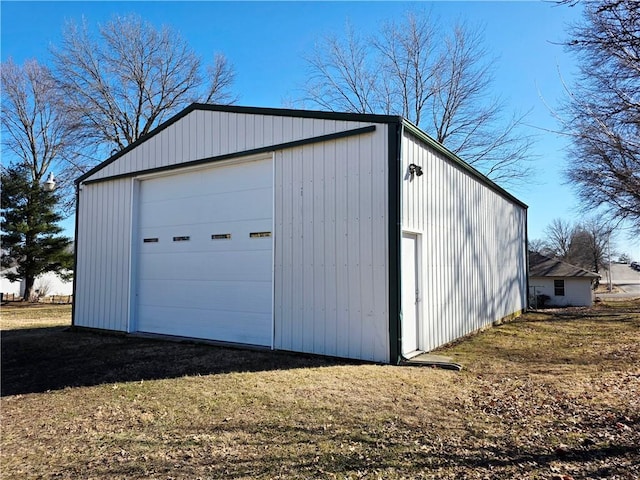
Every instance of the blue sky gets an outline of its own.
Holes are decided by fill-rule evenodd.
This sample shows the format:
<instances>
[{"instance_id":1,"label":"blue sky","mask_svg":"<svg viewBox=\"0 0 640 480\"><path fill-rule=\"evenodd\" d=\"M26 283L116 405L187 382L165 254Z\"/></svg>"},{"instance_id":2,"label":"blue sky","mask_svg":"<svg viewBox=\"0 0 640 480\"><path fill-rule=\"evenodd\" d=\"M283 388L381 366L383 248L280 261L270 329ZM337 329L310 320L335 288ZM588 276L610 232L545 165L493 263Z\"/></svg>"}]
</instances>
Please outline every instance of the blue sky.
<instances>
[{"instance_id":1,"label":"blue sky","mask_svg":"<svg viewBox=\"0 0 640 480\"><path fill-rule=\"evenodd\" d=\"M31 57L47 64L49 46L58 43L65 20L79 20L83 15L91 25L105 21L115 14L136 13L156 25L168 24L175 28L207 62L216 51L224 53L236 69L234 90L239 96L238 105L273 107L289 106L288 102L301 97L300 88L305 81L306 67L303 57L323 35L343 32L347 22L364 35L374 32L384 21L399 18L410 8L425 8L441 19L443 25L461 19L484 27L486 48L496 59L494 93L503 96L511 111L521 112L532 111L527 120L531 133L539 135L534 149L536 174L526 185L508 190L529 205L529 238L542 238L544 228L554 217L572 221L579 218L577 200L570 186L563 183L562 171L565 166L566 139L547 131L558 127L544 102L554 107L562 94L561 77L569 81L575 69L573 58L558 43L565 39L566 24L580 17L580 9L542 1L528 2L445 1L435 2L164 2L1 2L1 56L3 61L12 56L18 64ZM618 235L618 250L640 260L640 243Z\"/></svg>"}]
</instances>

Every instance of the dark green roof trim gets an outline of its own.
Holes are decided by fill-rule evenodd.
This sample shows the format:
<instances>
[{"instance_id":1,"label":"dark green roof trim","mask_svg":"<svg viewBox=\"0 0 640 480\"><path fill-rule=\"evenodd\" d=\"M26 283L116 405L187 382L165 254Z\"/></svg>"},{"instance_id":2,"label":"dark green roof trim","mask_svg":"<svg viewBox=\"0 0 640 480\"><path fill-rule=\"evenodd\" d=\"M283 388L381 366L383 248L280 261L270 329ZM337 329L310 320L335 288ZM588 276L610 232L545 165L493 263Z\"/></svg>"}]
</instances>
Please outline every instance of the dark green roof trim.
<instances>
[{"instance_id":1,"label":"dark green roof trim","mask_svg":"<svg viewBox=\"0 0 640 480\"><path fill-rule=\"evenodd\" d=\"M402 132L400 119L394 124L389 124L388 129L388 250L389 320L389 346L390 352L389 363L398 365L401 361L402 343L401 336L401 303L400 299L401 289L401 232L402 224L400 194L401 175L401 138Z\"/></svg>"},{"instance_id":2,"label":"dark green roof trim","mask_svg":"<svg viewBox=\"0 0 640 480\"><path fill-rule=\"evenodd\" d=\"M442 154L449 160L477 179L482 183L497 193L523 208L528 209L527 205L508 192L483 174L467 163L440 143L433 139L424 132L407 120L403 118L403 123L405 130L424 143L438 152Z\"/></svg>"},{"instance_id":3,"label":"dark green roof trim","mask_svg":"<svg viewBox=\"0 0 640 480\"><path fill-rule=\"evenodd\" d=\"M255 114L273 116L281 116L302 118L323 119L343 121L355 121L377 123L391 123L401 121L401 116L363 113L352 113L325 111L276 108L255 107L251 107L231 105L226 105L204 104L196 103L188 107L200 110L225 112L229 113L248 114Z\"/></svg>"},{"instance_id":4,"label":"dark green roof trim","mask_svg":"<svg viewBox=\"0 0 640 480\"><path fill-rule=\"evenodd\" d=\"M193 111L195 104L192 104L168 120L159 125L148 133L118 152L113 155L106 160L100 163L79 177L75 181L76 185L82 182L87 178L114 162L119 158L137 147L146 141L178 121Z\"/></svg>"},{"instance_id":5,"label":"dark green roof trim","mask_svg":"<svg viewBox=\"0 0 640 480\"><path fill-rule=\"evenodd\" d=\"M375 123L387 123L396 122L402 117L385 115L350 113L271 108L224 105L193 103L177 114L122 150L116 153L75 180L75 184L78 184L115 161L124 155L175 123L195 110L224 112L242 114L254 114L303 118L325 119L341 121L355 121Z\"/></svg>"},{"instance_id":6,"label":"dark green roof trim","mask_svg":"<svg viewBox=\"0 0 640 480\"><path fill-rule=\"evenodd\" d=\"M365 127L343 131L325 135L314 137L268 146L217 156L203 158L197 160L130 172L84 181L83 184L90 184L97 183L149 174L158 173L207 164L219 161L261 154L329 141L360 135L372 132L376 130L376 125L370 125Z\"/></svg>"}]
</instances>

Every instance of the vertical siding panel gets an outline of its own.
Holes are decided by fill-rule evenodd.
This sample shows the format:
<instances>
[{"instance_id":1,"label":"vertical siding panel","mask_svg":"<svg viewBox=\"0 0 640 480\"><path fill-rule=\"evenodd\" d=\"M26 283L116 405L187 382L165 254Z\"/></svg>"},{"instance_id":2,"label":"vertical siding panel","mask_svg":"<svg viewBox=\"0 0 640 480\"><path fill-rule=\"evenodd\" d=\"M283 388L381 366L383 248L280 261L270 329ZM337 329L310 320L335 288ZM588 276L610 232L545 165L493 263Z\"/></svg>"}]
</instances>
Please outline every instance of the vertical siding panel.
<instances>
[{"instance_id":1,"label":"vertical siding panel","mask_svg":"<svg viewBox=\"0 0 640 480\"><path fill-rule=\"evenodd\" d=\"M96 304L98 307L98 311L94 312L98 321L99 328L108 328L104 320L104 298L100 293L104 291L104 272L102 267L103 261L103 256L104 234L102 227L104 222L104 215L96 218L96 228L94 237L95 247L94 256L95 254L95 266L96 284L93 294L96 298ZM101 204L105 201L104 194L104 188L99 187L95 189L95 196L94 201L97 205Z\"/></svg>"},{"instance_id":2,"label":"vertical siding panel","mask_svg":"<svg viewBox=\"0 0 640 480\"><path fill-rule=\"evenodd\" d=\"M196 159L197 135L197 111L195 111L188 115L184 118L185 122L185 141L183 144L184 153L183 154L183 161L190 161Z\"/></svg>"},{"instance_id":3,"label":"vertical siding panel","mask_svg":"<svg viewBox=\"0 0 640 480\"><path fill-rule=\"evenodd\" d=\"M313 145L312 163L309 174L313 179L311 183L313 202L310 224L310 230L312 237L312 262L311 273L313 277L313 327L314 331L313 338L314 342L313 351L317 353L327 353L325 343L327 323L325 297L325 285L326 251L324 240L325 220L327 216L324 203L325 195L325 165L327 161L324 144Z\"/></svg>"},{"instance_id":4,"label":"vertical siding panel","mask_svg":"<svg viewBox=\"0 0 640 480\"><path fill-rule=\"evenodd\" d=\"M106 282L105 261L105 250L107 239L106 240L107 231L105 223L111 223L105 218L109 213L99 219L98 228L98 260L97 264L99 281L96 293L99 299L99 314L101 321L102 328L110 328L111 326L105 314L105 309L106 305L104 292L107 286ZM101 188L97 190L97 197L99 200L99 204L107 205L107 203L110 199L107 193L108 187L106 188Z\"/></svg>"},{"instance_id":5,"label":"vertical siding panel","mask_svg":"<svg viewBox=\"0 0 640 480\"><path fill-rule=\"evenodd\" d=\"M99 211L97 197L98 191L96 186L92 186L88 189L90 197L91 212L89 215L91 227L90 237L91 251L92 249L91 260L91 282L89 294L90 302L94 309L99 299L97 295L99 288L100 273L99 266L99 248L98 250L99 236L98 225L99 217L92 214ZM94 326L98 328L103 328L99 312L91 312L93 317L92 322L95 322Z\"/></svg>"},{"instance_id":6,"label":"vertical siding panel","mask_svg":"<svg viewBox=\"0 0 640 480\"><path fill-rule=\"evenodd\" d=\"M252 128L253 132L250 138L250 143L247 144L247 148L256 148L261 147L265 145L264 138L264 116L260 115L252 115L252 121L253 119Z\"/></svg>"},{"instance_id":7,"label":"vertical siding panel","mask_svg":"<svg viewBox=\"0 0 640 480\"><path fill-rule=\"evenodd\" d=\"M248 137L253 136L254 131L250 127L251 124L250 121L252 117L251 115L237 115L238 119L237 126L237 136L236 134L237 141L235 151L246 151L248 142Z\"/></svg>"},{"instance_id":8,"label":"vertical siding panel","mask_svg":"<svg viewBox=\"0 0 640 480\"><path fill-rule=\"evenodd\" d=\"M274 125L275 121L274 117L261 117L264 118L263 122L263 140L265 145L270 144L274 144L273 138L274 136Z\"/></svg>"},{"instance_id":9,"label":"vertical siding panel","mask_svg":"<svg viewBox=\"0 0 640 480\"><path fill-rule=\"evenodd\" d=\"M284 253L283 250L285 232L283 226L284 213L283 190L283 179L282 156L280 151L274 155L274 211L279 213L274 216L274 236L273 240L274 250L274 306L273 310L275 327L274 336L274 346L281 349L284 341L283 297L286 290L284 287L283 276Z\"/></svg>"},{"instance_id":10,"label":"vertical siding panel","mask_svg":"<svg viewBox=\"0 0 640 480\"><path fill-rule=\"evenodd\" d=\"M337 207L336 172L336 142L331 142L326 144L324 149L325 165L323 186L324 202L324 219L322 235L324 239L324 261L325 265L324 272L325 303L324 307L326 324L324 341L326 346L326 353L330 355L338 355L337 343L341 335L339 328L337 305L337 264L336 221L338 213Z\"/></svg>"},{"instance_id":11,"label":"vertical siding panel","mask_svg":"<svg viewBox=\"0 0 640 480\"><path fill-rule=\"evenodd\" d=\"M301 131L301 124L297 120L295 123L293 118L287 117L281 117L282 127L278 133L278 136L276 140L277 143L282 143L287 140L294 138L299 138Z\"/></svg>"},{"instance_id":12,"label":"vertical siding panel","mask_svg":"<svg viewBox=\"0 0 640 480\"><path fill-rule=\"evenodd\" d=\"M228 153L230 149L229 146L229 131L231 118L231 114L224 112L220 112L219 119L219 146L220 144L219 153L222 155Z\"/></svg>"},{"instance_id":13,"label":"vertical siding panel","mask_svg":"<svg viewBox=\"0 0 640 480\"><path fill-rule=\"evenodd\" d=\"M370 360L375 358L375 353L379 344L383 339L379 337L380 333L375 327L376 314L374 309L373 285L376 281L373 269L373 242L374 230L372 206L373 202L372 168L373 156L371 136L360 138L358 163L359 169L358 175L359 179L359 220L357 224L359 228L359 249L360 261L359 270L361 290L360 306L359 307L363 321L362 334L363 356Z\"/></svg>"},{"instance_id":14,"label":"vertical siding panel","mask_svg":"<svg viewBox=\"0 0 640 480\"><path fill-rule=\"evenodd\" d=\"M361 253L360 248L361 243L360 232L360 214L359 191L361 187L359 172L359 163L360 157L359 144L355 142L348 142L347 149L348 153L347 158L347 242L349 299L349 328L350 346L349 355L353 357L362 357L362 340L363 332L361 302L361 295L362 287L360 280Z\"/></svg>"},{"instance_id":15,"label":"vertical siding panel","mask_svg":"<svg viewBox=\"0 0 640 480\"><path fill-rule=\"evenodd\" d=\"M212 117L211 112L202 112L203 116L201 121L202 125L202 136L203 148L202 157L210 157L215 155L214 150L213 136L211 133L212 125Z\"/></svg>"},{"instance_id":16,"label":"vertical siding panel","mask_svg":"<svg viewBox=\"0 0 640 480\"><path fill-rule=\"evenodd\" d=\"M313 127L312 132L313 136L318 136L333 132L331 127L333 122L329 120L313 119Z\"/></svg>"},{"instance_id":17,"label":"vertical siding panel","mask_svg":"<svg viewBox=\"0 0 640 480\"><path fill-rule=\"evenodd\" d=\"M130 217L124 213L123 207L125 192L122 191L126 182L127 188L130 180L124 182L119 182L114 186L115 194L114 211L115 219L113 233L121 240L116 242L111 242L112 255L112 259L118 259L115 261L111 260L114 278L123 279L127 278L128 266L128 255L126 255L126 248L127 244L126 239L130 239L129 235L123 236L123 217ZM127 317L121 305L126 304L128 296L124 294L123 288L128 282L121 281L112 284L112 290L113 298L122 299L117 302L110 302L110 313L118 325L126 324Z\"/></svg>"},{"instance_id":18,"label":"vertical siding panel","mask_svg":"<svg viewBox=\"0 0 640 480\"><path fill-rule=\"evenodd\" d=\"M74 317L74 324L79 325L85 325L87 314L87 304L85 295L77 296L78 291L84 292L89 278L86 271L88 259L86 253L88 250L88 235L87 228L89 225L89 218L86 214L88 198L85 188L78 192L77 217L77 238L75 239L76 257L77 262L75 266L74 280L76 289Z\"/></svg>"},{"instance_id":19,"label":"vertical siding panel","mask_svg":"<svg viewBox=\"0 0 640 480\"><path fill-rule=\"evenodd\" d=\"M305 316L303 298L305 286L303 274L304 239L302 219L302 210L303 196L301 179L303 178L302 169L302 156L300 151L294 151L292 155L292 164L291 168L292 176L291 202L294 210L292 216L293 245L291 249L293 256L293 289L293 319L292 328L293 332L292 337L294 345L299 346L305 345L304 328Z\"/></svg>"},{"instance_id":20,"label":"vertical siding panel","mask_svg":"<svg viewBox=\"0 0 640 480\"><path fill-rule=\"evenodd\" d=\"M165 129L159 134L156 144L157 147L156 152L156 161L159 166L165 166L169 164L168 157L168 141L169 129Z\"/></svg>"},{"instance_id":21,"label":"vertical siding panel","mask_svg":"<svg viewBox=\"0 0 640 480\"><path fill-rule=\"evenodd\" d=\"M205 112L201 110L196 110L194 131L196 131L195 146L194 144L195 151L193 154L193 159L200 159L206 157L206 135L205 131L206 127L206 119Z\"/></svg>"},{"instance_id":22,"label":"vertical siding panel","mask_svg":"<svg viewBox=\"0 0 640 480\"><path fill-rule=\"evenodd\" d=\"M109 261L113 254L113 247L118 241L111 241L107 236L107 232L113 234L114 216L117 212L115 212L113 203L115 198L114 191L114 182L107 182L106 188L100 190L103 192L102 200L105 205L109 205L106 216L106 225L102 224L104 229L103 236L102 265L101 271L103 278L103 289L102 296L103 306L102 310L107 328L114 329L116 322L112 315L111 306L111 302L107 302L107 298L113 298L113 294L111 280L114 276L114 262Z\"/></svg>"},{"instance_id":23,"label":"vertical siding panel","mask_svg":"<svg viewBox=\"0 0 640 480\"><path fill-rule=\"evenodd\" d=\"M337 271L337 320L339 330L337 348L339 356L349 357L350 332L348 327L350 318L349 305L348 272L347 268L348 262L347 249L348 245L347 236L347 226L348 222L347 211L347 190L348 186L347 171L347 161L348 157L347 142L336 142L336 193L337 213L335 239Z\"/></svg>"},{"instance_id":24,"label":"vertical siding panel","mask_svg":"<svg viewBox=\"0 0 640 480\"><path fill-rule=\"evenodd\" d=\"M289 241L285 254L287 261L288 284L287 287L288 297L285 303L287 324L286 324L288 335L288 340L287 345L290 350L294 348L296 338L295 333L294 326L298 319L298 306L295 302L297 291L297 273L294 268L295 263L294 254L294 246L297 241L293 226L294 210L299 204L298 200L295 195L298 194L293 187L293 178L294 170L292 160L292 152L285 152L282 157L287 159L283 164L284 182L288 186L287 191L288 195L284 199L287 203L285 220L285 227L288 232L284 239Z\"/></svg>"},{"instance_id":25,"label":"vertical siding panel","mask_svg":"<svg viewBox=\"0 0 640 480\"><path fill-rule=\"evenodd\" d=\"M302 245L301 264L303 268L303 286L302 297L304 304L303 315L302 319L304 340L303 347L306 351L317 352L314 348L315 340L314 315L315 311L314 304L314 255L315 243L313 226L314 218L314 168L313 163L315 159L314 152L315 148L311 145L309 154L302 156L299 183L302 187L301 214L300 222L302 227ZM309 133L311 126L308 121L303 126L303 134Z\"/></svg>"},{"instance_id":26,"label":"vertical siding panel","mask_svg":"<svg viewBox=\"0 0 640 480\"><path fill-rule=\"evenodd\" d=\"M443 192L446 191L446 187L443 167L444 163L437 161L437 167L439 182L438 195L436 203L437 207L437 211L436 215L437 219L436 227L437 243L437 276L436 283L438 310L438 319L436 320L437 332L437 339L438 343L444 343L446 316L446 297L444 267L444 261L445 255L443 238L445 238L444 223L445 212L444 211L444 197Z\"/></svg>"},{"instance_id":27,"label":"vertical siding panel","mask_svg":"<svg viewBox=\"0 0 640 480\"><path fill-rule=\"evenodd\" d=\"M115 329L120 320L115 317L115 313L112 307L115 302L109 301L107 299L120 298L115 296L117 284L112 281L117 277L117 259L116 252L119 241L113 241L107 236L105 231L105 242L103 270L105 275L105 290L103 294L104 298L105 306L104 312L110 329ZM109 182L109 188L104 190L106 193L105 204L109 204L111 208L109 208L108 227L104 229L111 235L117 230L118 220L118 216L117 205L114 205L118 193L115 188L115 182Z\"/></svg>"},{"instance_id":28,"label":"vertical siding panel","mask_svg":"<svg viewBox=\"0 0 640 480\"><path fill-rule=\"evenodd\" d=\"M214 157L221 154L221 139L220 135L221 131L220 113L214 114L213 112L209 112L209 129L208 131L211 138L211 153Z\"/></svg>"},{"instance_id":29,"label":"vertical siding panel","mask_svg":"<svg viewBox=\"0 0 640 480\"><path fill-rule=\"evenodd\" d=\"M294 322L298 315L297 306L294 302L296 291L293 251L294 238L293 223L293 209L298 203L294 201L294 191L292 187L292 180L293 172L291 152L285 152L280 155L283 160L281 166L283 174L283 187L288 194L283 196L283 229L286 233L283 235L282 242L288 242L286 247L282 245L282 253L284 264L286 269L288 282L284 282L284 290L283 295L285 299L283 303L283 334L286 334L287 341L284 343L284 347L289 349L293 348L294 330Z\"/></svg>"},{"instance_id":30,"label":"vertical siding panel","mask_svg":"<svg viewBox=\"0 0 640 480\"><path fill-rule=\"evenodd\" d=\"M388 142L390 125L386 125L379 128L382 134L374 144L372 155L373 187L372 185L373 237L374 278L373 282L374 294L374 311L382 314L384 319L389 319L389 292L388 261L390 257L388 245L389 234L388 225L388 207L389 203L388 182L388 160L385 155L378 156L375 152L389 152ZM390 338L389 325L381 331L382 342L376 352L376 358L389 360L390 344Z\"/></svg>"},{"instance_id":31,"label":"vertical siding panel","mask_svg":"<svg viewBox=\"0 0 640 480\"><path fill-rule=\"evenodd\" d=\"M170 127L165 135L166 139L166 143L164 149L163 154L165 165L169 165L174 163L176 155L175 154L176 143L175 139L176 129L172 127Z\"/></svg>"},{"instance_id":32,"label":"vertical siding panel","mask_svg":"<svg viewBox=\"0 0 640 480\"><path fill-rule=\"evenodd\" d=\"M184 161L184 143L188 142L188 131L186 131L185 122L179 122L173 126L175 126L174 142L175 146L174 151L174 157L170 163L174 164Z\"/></svg>"}]
</instances>

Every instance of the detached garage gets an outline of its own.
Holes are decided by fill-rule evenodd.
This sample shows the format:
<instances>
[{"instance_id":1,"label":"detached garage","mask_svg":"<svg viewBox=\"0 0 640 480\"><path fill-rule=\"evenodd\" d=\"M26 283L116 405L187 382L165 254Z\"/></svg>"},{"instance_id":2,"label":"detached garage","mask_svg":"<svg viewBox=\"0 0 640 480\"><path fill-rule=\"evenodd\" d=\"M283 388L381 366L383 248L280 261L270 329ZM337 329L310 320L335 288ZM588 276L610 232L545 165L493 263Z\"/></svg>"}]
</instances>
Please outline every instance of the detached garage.
<instances>
[{"instance_id":1,"label":"detached garage","mask_svg":"<svg viewBox=\"0 0 640 480\"><path fill-rule=\"evenodd\" d=\"M76 268L73 323L77 327L187 337L285 350L392 363L432 349L525 309L527 288L526 247L526 206L401 117L194 104L77 180Z\"/></svg>"}]
</instances>

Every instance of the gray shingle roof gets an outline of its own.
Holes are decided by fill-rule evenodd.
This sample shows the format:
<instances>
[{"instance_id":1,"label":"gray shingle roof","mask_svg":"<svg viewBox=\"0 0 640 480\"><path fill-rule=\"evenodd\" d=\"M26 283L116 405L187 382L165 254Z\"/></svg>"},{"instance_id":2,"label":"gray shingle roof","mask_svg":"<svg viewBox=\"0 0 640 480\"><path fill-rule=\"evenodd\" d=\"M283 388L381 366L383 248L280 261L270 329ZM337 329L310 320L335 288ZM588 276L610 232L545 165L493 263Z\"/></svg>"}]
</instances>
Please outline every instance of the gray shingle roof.
<instances>
[{"instance_id":1,"label":"gray shingle roof","mask_svg":"<svg viewBox=\"0 0 640 480\"><path fill-rule=\"evenodd\" d=\"M529 277L573 277L600 278L600 275L562 261L556 258L551 258L535 252L529 252Z\"/></svg>"}]
</instances>

